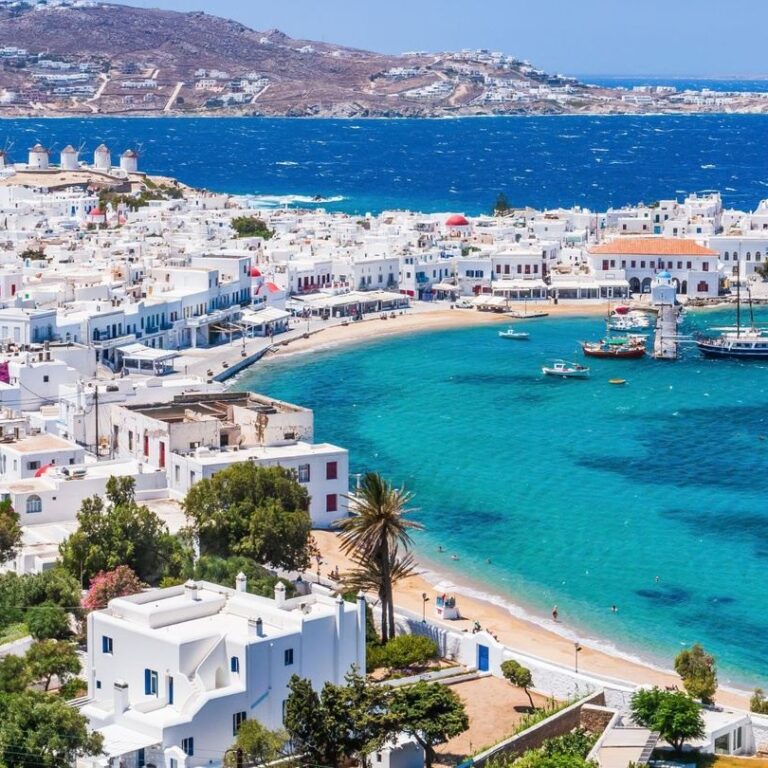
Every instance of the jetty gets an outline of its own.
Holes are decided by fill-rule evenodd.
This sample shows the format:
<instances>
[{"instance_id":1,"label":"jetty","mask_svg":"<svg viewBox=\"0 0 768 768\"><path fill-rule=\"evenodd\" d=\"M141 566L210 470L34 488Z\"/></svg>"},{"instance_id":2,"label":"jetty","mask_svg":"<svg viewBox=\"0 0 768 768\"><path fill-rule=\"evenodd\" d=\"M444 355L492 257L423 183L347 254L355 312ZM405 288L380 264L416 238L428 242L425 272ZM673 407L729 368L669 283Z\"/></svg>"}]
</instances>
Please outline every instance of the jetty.
<instances>
[{"instance_id":1,"label":"jetty","mask_svg":"<svg viewBox=\"0 0 768 768\"><path fill-rule=\"evenodd\" d=\"M652 356L656 359L667 360L676 360L678 356L677 311L676 306L667 304L660 307L656 319L655 331Z\"/></svg>"}]
</instances>

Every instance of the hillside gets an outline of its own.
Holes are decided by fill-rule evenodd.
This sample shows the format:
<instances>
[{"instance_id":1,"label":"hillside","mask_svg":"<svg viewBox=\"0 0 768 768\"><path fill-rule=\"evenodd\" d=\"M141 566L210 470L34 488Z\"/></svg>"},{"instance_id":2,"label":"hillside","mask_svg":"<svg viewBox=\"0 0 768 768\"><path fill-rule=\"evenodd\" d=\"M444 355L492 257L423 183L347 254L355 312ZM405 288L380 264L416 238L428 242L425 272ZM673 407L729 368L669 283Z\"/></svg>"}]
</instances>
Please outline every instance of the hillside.
<instances>
[{"instance_id":1,"label":"hillside","mask_svg":"<svg viewBox=\"0 0 768 768\"><path fill-rule=\"evenodd\" d=\"M0 5L0 115L43 114L228 114L374 116L428 116L501 113L642 112L649 105L628 99L613 89L588 87L568 78L552 76L511 57L484 51L429 54L384 55L329 44L295 40L276 30L259 32L233 21L202 13L183 13L77 0L51 0L47 3L6 2ZM653 101L653 108L677 111L688 108L667 94Z\"/></svg>"}]
</instances>

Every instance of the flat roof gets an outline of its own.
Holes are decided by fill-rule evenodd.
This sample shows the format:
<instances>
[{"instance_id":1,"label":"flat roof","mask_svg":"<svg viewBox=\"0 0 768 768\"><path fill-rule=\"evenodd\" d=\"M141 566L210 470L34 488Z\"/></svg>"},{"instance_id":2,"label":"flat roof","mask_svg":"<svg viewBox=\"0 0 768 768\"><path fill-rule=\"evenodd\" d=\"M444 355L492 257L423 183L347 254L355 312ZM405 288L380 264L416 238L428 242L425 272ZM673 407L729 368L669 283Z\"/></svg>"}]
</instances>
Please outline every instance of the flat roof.
<instances>
[{"instance_id":1,"label":"flat roof","mask_svg":"<svg viewBox=\"0 0 768 768\"><path fill-rule=\"evenodd\" d=\"M7 448L19 453L27 453L45 451L77 450L79 447L75 444L69 441L51 434L41 434L27 437L13 443L7 444Z\"/></svg>"}]
</instances>

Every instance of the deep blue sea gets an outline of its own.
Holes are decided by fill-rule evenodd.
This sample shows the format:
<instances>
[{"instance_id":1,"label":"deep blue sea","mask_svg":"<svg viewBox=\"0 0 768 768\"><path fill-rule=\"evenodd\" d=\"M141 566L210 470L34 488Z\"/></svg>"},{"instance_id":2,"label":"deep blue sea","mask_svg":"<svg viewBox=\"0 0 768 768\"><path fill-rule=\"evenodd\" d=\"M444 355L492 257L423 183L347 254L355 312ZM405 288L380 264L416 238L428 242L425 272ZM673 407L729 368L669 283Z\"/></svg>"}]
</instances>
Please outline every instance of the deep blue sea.
<instances>
[{"instance_id":1,"label":"deep blue sea","mask_svg":"<svg viewBox=\"0 0 768 768\"><path fill-rule=\"evenodd\" d=\"M731 78L711 78L668 76L630 76L594 75L581 75L577 78L585 83L608 87L621 87L630 89L639 86L674 86L678 91L691 90L710 90L720 92L752 92L759 93L768 91L768 78L741 79Z\"/></svg>"},{"instance_id":2,"label":"deep blue sea","mask_svg":"<svg viewBox=\"0 0 768 768\"><path fill-rule=\"evenodd\" d=\"M188 184L235 193L269 196L269 203L293 202L305 205L315 194L336 200L324 207L358 213L392 208L477 214L489 211L498 193L505 192L512 204L545 207L583 205L595 209L680 196L690 192L719 189L727 205L751 209L768 193L768 115L712 115L704 116L596 117L502 117L435 120L345 120L234 118L99 118L95 119L5 120L0 123L0 142L15 141L10 159L24 161L26 148L38 140L55 149L85 141L87 158L102 140L115 150L140 145L142 169L176 176Z\"/></svg>"},{"instance_id":3,"label":"deep blue sea","mask_svg":"<svg viewBox=\"0 0 768 768\"><path fill-rule=\"evenodd\" d=\"M558 380L542 376L540 366L552 358L580 359L578 340L601 337L605 327L599 318L529 320L530 342L512 342L498 338L496 326L425 333L283 359L254 369L236 385L303 404L315 410L316 436L349 448L352 472L375 470L412 489L426 533L418 536L418 550L438 570L463 583L467 578L480 591L501 596L543 619L557 603L563 628L580 640L599 640L669 667L679 648L698 641L718 657L721 681L747 685L767 682L768 636L768 364L703 360L691 346L679 361L592 361L591 380ZM734 321L727 312L708 312L687 320L683 332ZM608 384L616 375L629 381L622 387Z\"/></svg>"}]
</instances>

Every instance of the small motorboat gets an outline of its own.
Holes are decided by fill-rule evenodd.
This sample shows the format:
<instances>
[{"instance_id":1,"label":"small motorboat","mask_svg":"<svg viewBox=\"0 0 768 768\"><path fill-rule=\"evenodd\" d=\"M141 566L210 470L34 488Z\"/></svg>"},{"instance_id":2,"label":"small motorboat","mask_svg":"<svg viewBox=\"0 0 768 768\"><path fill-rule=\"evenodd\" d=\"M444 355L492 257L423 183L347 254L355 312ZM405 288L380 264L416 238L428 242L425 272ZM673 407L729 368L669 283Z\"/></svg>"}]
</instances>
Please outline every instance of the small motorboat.
<instances>
[{"instance_id":1,"label":"small motorboat","mask_svg":"<svg viewBox=\"0 0 768 768\"><path fill-rule=\"evenodd\" d=\"M625 359L638 359L643 357L646 353L646 348L644 343L640 341L623 338L607 338L597 342L582 342L582 349L585 356L600 358Z\"/></svg>"},{"instance_id":2,"label":"small motorboat","mask_svg":"<svg viewBox=\"0 0 768 768\"><path fill-rule=\"evenodd\" d=\"M609 384L614 385L621 386L619 385L624 385L628 382L624 379L618 378L611 378L613 379L609 379Z\"/></svg>"},{"instance_id":3,"label":"small motorboat","mask_svg":"<svg viewBox=\"0 0 768 768\"><path fill-rule=\"evenodd\" d=\"M551 365L542 367L542 374L564 378L588 378L590 372L589 368L580 364L566 361L559 360L553 362Z\"/></svg>"},{"instance_id":4,"label":"small motorboat","mask_svg":"<svg viewBox=\"0 0 768 768\"><path fill-rule=\"evenodd\" d=\"M526 332L518 331L512 328L507 328L509 329L499 331L498 334L500 338L508 339L513 340L529 340L530 334Z\"/></svg>"}]
</instances>

